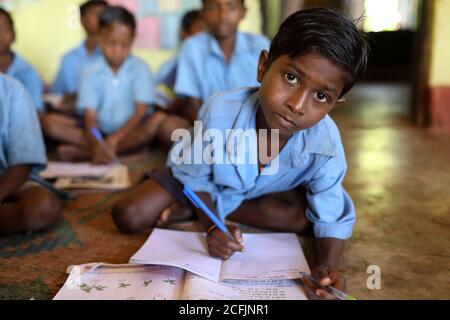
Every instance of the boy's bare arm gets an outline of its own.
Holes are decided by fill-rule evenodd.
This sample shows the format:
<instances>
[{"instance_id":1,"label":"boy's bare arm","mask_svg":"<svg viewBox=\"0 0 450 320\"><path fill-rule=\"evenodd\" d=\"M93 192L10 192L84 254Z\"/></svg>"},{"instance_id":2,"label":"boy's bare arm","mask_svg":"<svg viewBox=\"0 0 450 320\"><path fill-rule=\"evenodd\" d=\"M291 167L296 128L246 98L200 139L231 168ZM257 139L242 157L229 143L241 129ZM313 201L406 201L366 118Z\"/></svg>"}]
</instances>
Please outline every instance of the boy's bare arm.
<instances>
[{"instance_id":1,"label":"boy's bare arm","mask_svg":"<svg viewBox=\"0 0 450 320\"><path fill-rule=\"evenodd\" d=\"M192 122L194 122L197 118L198 112L200 109L203 103L201 99L195 98L185 98L187 99L183 99L183 104L179 109L179 114L184 117L188 119Z\"/></svg>"},{"instance_id":2,"label":"boy's bare arm","mask_svg":"<svg viewBox=\"0 0 450 320\"><path fill-rule=\"evenodd\" d=\"M140 124L147 113L148 105L144 103L136 103L136 109L134 115L118 130L109 136L107 138L108 143L112 144L115 149L125 137L131 133L133 129L134 129Z\"/></svg>"},{"instance_id":3,"label":"boy's bare arm","mask_svg":"<svg viewBox=\"0 0 450 320\"><path fill-rule=\"evenodd\" d=\"M27 181L32 170L30 166L24 165L19 165L17 166L13 166L7 169L4 174L0 178L0 202L11 196L20 189L21 186Z\"/></svg>"}]
</instances>

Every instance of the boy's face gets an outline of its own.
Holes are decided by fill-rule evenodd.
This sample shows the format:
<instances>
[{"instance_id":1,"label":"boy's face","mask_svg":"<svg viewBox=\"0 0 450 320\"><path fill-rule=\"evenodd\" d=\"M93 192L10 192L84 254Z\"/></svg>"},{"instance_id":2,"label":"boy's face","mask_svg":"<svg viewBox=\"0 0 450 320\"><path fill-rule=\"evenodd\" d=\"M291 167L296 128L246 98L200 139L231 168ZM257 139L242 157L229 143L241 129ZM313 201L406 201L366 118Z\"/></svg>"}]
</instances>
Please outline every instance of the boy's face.
<instances>
[{"instance_id":1,"label":"boy's face","mask_svg":"<svg viewBox=\"0 0 450 320\"><path fill-rule=\"evenodd\" d=\"M286 55L278 57L269 67L269 59L267 51L263 51L260 58L258 69L258 80L261 84L260 91L260 102L265 120L270 129L280 129L280 137L289 137L301 130L307 129L315 125L327 115L339 101L345 85L345 73L327 59L317 54L308 54L292 59Z\"/></svg>"},{"instance_id":2,"label":"boy's face","mask_svg":"<svg viewBox=\"0 0 450 320\"><path fill-rule=\"evenodd\" d=\"M241 0L205 0L202 11L202 16L205 22L207 29L217 38L226 38L235 34L237 31L239 23L245 16L246 10Z\"/></svg>"},{"instance_id":3,"label":"boy's face","mask_svg":"<svg viewBox=\"0 0 450 320\"><path fill-rule=\"evenodd\" d=\"M2 54L6 53L10 51L10 48L13 43L15 39L15 35L11 25L9 21L5 15L1 14L0 15L0 54Z\"/></svg>"},{"instance_id":4,"label":"boy's face","mask_svg":"<svg viewBox=\"0 0 450 320\"><path fill-rule=\"evenodd\" d=\"M124 61L129 55L131 50L134 38L134 33L132 29L128 26L124 24L120 23L114 23L110 26L101 29L100 34L100 46L104 56L112 68L118 68Z\"/></svg>"},{"instance_id":5,"label":"boy's face","mask_svg":"<svg viewBox=\"0 0 450 320\"><path fill-rule=\"evenodd\" d=\"M81 18L81 23L84 28L85 29L87 34L92 35L94 35L98 33L99 29L99 17L102 12L106 7L103 5L95 5L88 9Z\"/></svg>"}]
</instances>

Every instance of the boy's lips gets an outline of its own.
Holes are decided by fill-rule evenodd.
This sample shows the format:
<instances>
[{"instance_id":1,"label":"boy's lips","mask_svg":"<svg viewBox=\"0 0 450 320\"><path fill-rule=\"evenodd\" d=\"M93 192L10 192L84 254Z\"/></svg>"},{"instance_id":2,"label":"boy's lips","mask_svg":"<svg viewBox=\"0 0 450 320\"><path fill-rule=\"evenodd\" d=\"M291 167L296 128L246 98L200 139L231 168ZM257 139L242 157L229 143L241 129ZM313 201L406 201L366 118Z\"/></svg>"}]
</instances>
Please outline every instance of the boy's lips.
<instances>
[{"instance_id":1,"label":"boy's lips","mask_svg":"<svg viewBox=\"0 0 450 320\"><path fill-rule=\"evenodd\" d=\"M281 123L288 127L298 128L297 127L297 126L294 121L293 121L289 118L278 113L275 113L275 116L279 119Z\"/></svg>"}]
</instances>

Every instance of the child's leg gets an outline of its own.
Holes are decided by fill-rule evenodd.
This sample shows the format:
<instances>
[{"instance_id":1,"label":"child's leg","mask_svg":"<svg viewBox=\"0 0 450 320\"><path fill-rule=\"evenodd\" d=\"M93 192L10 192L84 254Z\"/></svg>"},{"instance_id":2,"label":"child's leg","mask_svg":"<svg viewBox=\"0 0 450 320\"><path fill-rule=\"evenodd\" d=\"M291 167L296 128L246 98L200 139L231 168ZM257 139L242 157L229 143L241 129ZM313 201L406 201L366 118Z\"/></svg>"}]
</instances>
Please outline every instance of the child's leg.
<instances>
[{"instance_id":1,"label":"child's leg","mask_svg":"<svg viewBox=\"0 0 450 320\"><path fill-rule=\"evenodd\" d=\"M92 160L92 152L90 146L82 147L66 144L68 145L62 145L58 146L57 151L58 156L59 160L67 162L73 162L88 161Z\"/></svg>"},{"instance_id":2,"label":"child's leg","mask_svg":"<svg viewBox=\"0 0 450 320\"><path fill-rule=\"evenodd\" d=\"M118 148L118 153L124 153L132 151L137 148L150 144L154 139L160 125L164 120L167 116L165 113L158 111L149 117L134 130L129 134L119 143Z\"/></svg>"},{"instance_id":3,"label":"child's leg","mask_svg":"<svg viewBox=\"0 0 450 320\"><path fill-rule=\"evenodd\" d=\"M85 132L79 127L76 119L72 117L66 115L55 113L50 113L44 114L43 112L40 116L41 125L44 135L50 139L61 143L74 145L80 147L87 147L88 143Z\"/></svg>"},{"instance_id":4,"label":"child's leg","mask_svg":"<svg viewBox=\"0 0 450 320\"><path fill-rule=\"evenodd\" d=\"M125 233L137 233L156 226L161 226L173 222L187 220L193 216L193 212L188 201L185 198L182 192L183 187L172 175L170 168L165 167L153 171L148 176L149 180L143 183L127 197L115 205L112 213L113 219L120 230Z\"/></svg>"},{"instance_id":5,"label":"child's leg","mask_svg":"<svg viewBox=\"0 0 450 320\"><path fill-rule=\"evenodd\" d=\"M186 129L192 125L190 121L186 119L179 116L170 115L162 122L159 128L157 133L159 142L166 148L170 148L172 143L171 138L173 132L177 129L183 128Z\"/></svg>"},{"instance_id":6,"label":"child's leg","mask_svg":"<svg viewBox=\"0 0 450 320\"><path fill-rule=\"evenodd\" d=\"M256 199L244 202L239 208L227 217L227 219L250 226L265 229L283 232L292 232L303 235L310 235L312 231L312 226L306 217L306 209L307 207L306 194L303 188L298 188L291 191L277 194L269 195Z\"/></svg>"},{"instance_id":7,"label":"child's leg","mask_svg":"<svg viewBox=\"0 0 450 320\"><path fill-rule=\"evenodd\" d=\"M176 201L169 193L154 180L148 180L135 189L128 197L127 197L116 204L113 209L112 213L113 219L120 231L124 233L138 233L143 231L148 228L154 227L162 211L163 211L170 206Z\"/></svg>"},{"instance_id":8,"label":"child's leg","mask_svg":"<svg viewBox=\"0 0 450 320\"><path fill-rule=\"evenodd\" d=\"M37 186L33 186L19 192L13 201L3 203L0 207L0 235L17 233L25 231L38 231L48 226L56 220L60 213L61 209L61 204L55 195L43 187Z\"/></svg>"}]
</instances>

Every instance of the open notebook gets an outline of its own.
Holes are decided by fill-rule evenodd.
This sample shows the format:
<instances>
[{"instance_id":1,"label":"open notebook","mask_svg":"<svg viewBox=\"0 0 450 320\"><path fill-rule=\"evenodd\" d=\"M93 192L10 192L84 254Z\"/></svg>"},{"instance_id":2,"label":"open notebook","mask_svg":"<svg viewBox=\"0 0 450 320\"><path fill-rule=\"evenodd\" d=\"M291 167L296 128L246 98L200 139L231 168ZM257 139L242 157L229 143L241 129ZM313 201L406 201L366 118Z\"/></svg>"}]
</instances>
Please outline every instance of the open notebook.
<instances>
[{"instance_id":1,"label":"open notebook","mask_svg":"<svg viewBox=\"0 0 450 320\"><path fill-rule=\"evenodd\" d=\"M159 229L154 229L149 238L136 254L131 257L130 263L169 266L181 268L212 281L217 282L227 280L265 280L270 279L283 280L300 278L299 271L311 272L300 245L298 238L295 234L281 233L255 234L243 234L243 244L246 250L244 253L236 253L227 261L211 257L208 252L204 233L176 231Z\"/></svg>"},{"instance_id":2,"label":"open notebook","mask_svg":"<svg viewBox=\"0 0 450 320\"><path fill-rule=\"evenodd\" d=\"M57 179L54 185L56 188L66 190L95 190L114 191L126 189L130 187L131 183L127 166L119 164L115 165L105 165L97 166L87 163L77 163L49 162L48 166L45 171L41 172L41 177L48 179Z\"/></svg>"},{"instance_id":3,"label":"open notebook","mask_svg":"<svg viewBox=\"0 0 450 320\"><path fill-rule=\"evenodd\" d=\"M54 300L307 300L299 280L232 280L216 283L188 272L180 268L164 266L128 265L90 264L72 267L68 278L64 285L54 298Z\"/></svg>"}]
</instances>

